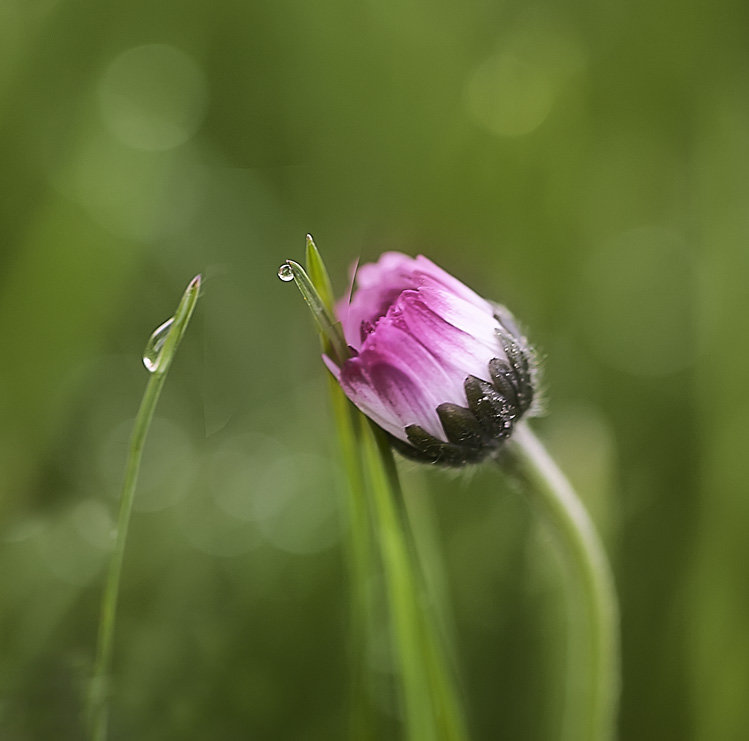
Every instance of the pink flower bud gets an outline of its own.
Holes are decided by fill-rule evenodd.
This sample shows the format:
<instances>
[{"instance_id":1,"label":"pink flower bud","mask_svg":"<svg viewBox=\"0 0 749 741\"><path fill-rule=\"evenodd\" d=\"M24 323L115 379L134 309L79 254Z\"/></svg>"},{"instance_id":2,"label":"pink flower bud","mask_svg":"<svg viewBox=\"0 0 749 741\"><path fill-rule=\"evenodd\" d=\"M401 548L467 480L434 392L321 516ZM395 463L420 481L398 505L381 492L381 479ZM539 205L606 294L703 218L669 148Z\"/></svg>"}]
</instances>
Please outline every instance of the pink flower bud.
<instances>
[{"instance_id":1,"label":"pink flower bud","mask_svg":"<svg viewBox=\"0 0 749 741\"><path fill-rule=\"evenodd\" d=\"M533 352L505 308L484 299L423 256L412 258L398 252L384 253L377 263L362 265L357 272L357 285L350 302L341 300L335 309L352 356L339 367L328 357L323 358L349 399L365 414L392 436L394 445L405 455L419 460L455 466L478 461L497 450L510 435L517 421L530 410L534 395L535 369Z\"/></svg>"}]
</instances>

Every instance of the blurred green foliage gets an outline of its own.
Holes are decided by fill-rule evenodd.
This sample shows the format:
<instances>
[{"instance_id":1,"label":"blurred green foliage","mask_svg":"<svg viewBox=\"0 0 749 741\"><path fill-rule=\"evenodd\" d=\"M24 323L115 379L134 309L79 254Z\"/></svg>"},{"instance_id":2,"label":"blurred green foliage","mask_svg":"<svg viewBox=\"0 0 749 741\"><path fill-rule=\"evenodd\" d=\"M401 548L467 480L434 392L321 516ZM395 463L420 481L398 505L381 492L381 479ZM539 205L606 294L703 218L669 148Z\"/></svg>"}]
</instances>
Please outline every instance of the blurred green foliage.
<instances>
[{"instance_id":1,"label":"blurred green foliage","mask_svg":"<svg viewBox=\"0 0 749 741\"><path fill-rule=\"evenodd\" d=\"M3 739L79 739L83 689L91 666L104 568L130 427L146 380L139 353L194 273L205 272L204 298L175 363L148 443L124 573L115 657L112 739L333 739L346 737L347 586L337 511L340 478L315 333L296 293L274 277L283 258L303 256L305 231L313 232L342 293L349 264L391 248L426 254L487 296L506 303L524 322L544 355L549 415L537 425L592 510L613 558L623 615L622 739L736 739L749 727L749 600L744 565L749 554L749 482L746 320L749 310L749 92L746 2L424 2L278 0L272 3L81 0L4 0L0 5L0 546L0 733ZM411 505L432 513L438 525L439 574L452 597L463 681L475 738L553 739L561 711L565 616L554 557L525 503L493 469L456 474L403 465ZM383 661L373 656L375 702L385 718L393 713Z\"/></svg>"}]
</instances>

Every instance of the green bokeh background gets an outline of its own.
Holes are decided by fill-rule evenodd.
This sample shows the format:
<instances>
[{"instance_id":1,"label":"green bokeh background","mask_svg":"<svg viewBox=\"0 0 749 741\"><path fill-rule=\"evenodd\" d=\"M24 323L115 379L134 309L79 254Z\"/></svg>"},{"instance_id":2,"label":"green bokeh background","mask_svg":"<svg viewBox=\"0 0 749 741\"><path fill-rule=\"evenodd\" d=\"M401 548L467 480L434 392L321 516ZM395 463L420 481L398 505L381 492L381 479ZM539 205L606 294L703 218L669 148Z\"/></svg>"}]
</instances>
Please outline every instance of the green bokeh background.
<instances>
[{"instance_id":1,"label":"green bokeh background","mask_svg":"<svg viewBox=\"0 0 749 741\"><path fill-rule=\"evenodd\" d=\"M346 737L347 581L338 511L341 483L316 336L297 292L274 277L283 258L303 256L305 232L312 231L341 292L353 259L373 260L384 248L423 253L519 315L543 355L548 415L535 425L581 493L603 534L614 566L622 607L623 652L622 739L740 739L749 727L749 537L749 482L746 320L749 309L749 4L735 0L702 3L365 0L245 2L1 0L0 16L0 737L9 741L81 738L80 701L91 666L104 568L129 433L147 375L139 357L149 333L170 314L191 276L204 272L204 294L166 385L147 448L125 564L116 644L112 739L334 739ZM559 568L525 501L490 467L455 474L402 465L409 503L434 521L438 572L451 596L462 678L475 739L555 739L561 711L565 627ZM373 655L374 695L384 719L393 715L385 660Z\"/></svg>"}]
</instances>

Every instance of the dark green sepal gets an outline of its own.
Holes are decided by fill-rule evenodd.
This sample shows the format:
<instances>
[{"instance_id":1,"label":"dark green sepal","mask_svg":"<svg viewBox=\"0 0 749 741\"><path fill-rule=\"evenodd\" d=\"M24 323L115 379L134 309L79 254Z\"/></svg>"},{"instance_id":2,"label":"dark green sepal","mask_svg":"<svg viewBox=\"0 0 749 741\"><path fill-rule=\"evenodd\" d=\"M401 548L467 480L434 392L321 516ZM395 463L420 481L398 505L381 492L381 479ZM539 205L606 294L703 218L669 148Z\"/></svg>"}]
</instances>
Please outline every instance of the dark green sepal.
<instances>
[{"instance_id":1,"label":"dark green sepal","mask_svg":"<svg viewBox=\"0 0 749 741\"><path fill-rule=\"evenodd\" d=\"M507 357L510 367L514 373L515 387L517 394L517 401L520 412L525 413L531 406L533 399L533 377L531 368L530 351L513 338L499 331L497 334Z\"/></svg>"},{"instance_id":2,"label":"dark green sepal","mask_svg":"<svg viewBox=\"0 0 749 741\"><path fill-rule=\"evenodd\" d=\"M474 376L469 376L464 383L465 390L470 409L486 433L494 440L501 440L507 438L512 431L514 421L518 415L517 408L511 404L490 384Z\"/></svg>"},{"instance_id":3,"label":"dark green sepal","mask_svg":"<svg viewBox=\"0 0 749 741\"><path fill-rule=\"evenodd\" d=\"M489 448L475 448L457 445L450 442L445 442L433 436L417 425L409 425L404 429L411 445L409 446L401 441L401 445L396 445L396 448L412 459L447 466L461 466L469 463L478 462L486 456Z\"/></svg>"},{"instance_id":4,"label":"dark green sepal","mask_svg":"<svg viewBox=\"0 0 749 741\"><path fill-rule=\"evenodd\" d=\"M504 397L509 405L517 407L519 412L517 380L514 372L507 362L494 357L488 364L490 374L494 387L501 396Z\"/></svg>"},{"instance_id":5,"label":"dark green sepal","mask_svg":"<svg viewBox=\"0 0 749 741\"><path fill-rule=\"evenodd\" d=\"M436 410L448 439L448 441L457 445L478 448L485 446L489 441L485 432L470 409L451 403L444 403L437 406Z\"/></svg>"}]
</instances>

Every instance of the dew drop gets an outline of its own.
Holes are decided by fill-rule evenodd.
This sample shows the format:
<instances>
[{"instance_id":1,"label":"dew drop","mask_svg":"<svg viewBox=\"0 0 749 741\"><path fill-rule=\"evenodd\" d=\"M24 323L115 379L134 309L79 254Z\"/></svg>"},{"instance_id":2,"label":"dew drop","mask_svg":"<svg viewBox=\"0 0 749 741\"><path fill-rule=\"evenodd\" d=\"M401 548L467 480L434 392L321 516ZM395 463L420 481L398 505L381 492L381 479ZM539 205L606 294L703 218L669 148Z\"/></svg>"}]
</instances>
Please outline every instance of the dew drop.
<instances>
[{"instance_id":1,"label":"dew drop","mask_svg":"<svg viewBox=\"0 0 749 741\"><path fill-rule=\"evenodd\" d=\"M150 373L157 371L160 365L162 351L167 337L174 321L173 316L157 328L150 337L143 354L143 364Z\"/></svg>"},{"instance_id":2,"label":"dew drop","mask_svg":"<svg viewBox=\"0 0 749 741\"><path fill-rule=\"evenodd\" d=\"M281 280L285 282L291 282L294 278L293 271L290 265L286 263L282 264L278 271L278 276Z\"/></svg>"}]
</instances>

